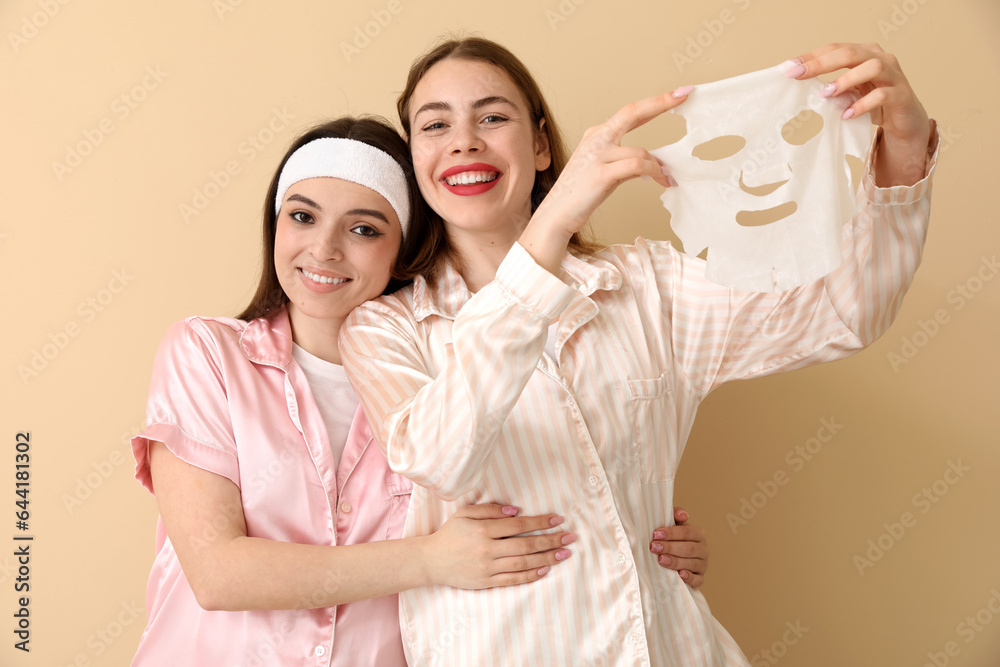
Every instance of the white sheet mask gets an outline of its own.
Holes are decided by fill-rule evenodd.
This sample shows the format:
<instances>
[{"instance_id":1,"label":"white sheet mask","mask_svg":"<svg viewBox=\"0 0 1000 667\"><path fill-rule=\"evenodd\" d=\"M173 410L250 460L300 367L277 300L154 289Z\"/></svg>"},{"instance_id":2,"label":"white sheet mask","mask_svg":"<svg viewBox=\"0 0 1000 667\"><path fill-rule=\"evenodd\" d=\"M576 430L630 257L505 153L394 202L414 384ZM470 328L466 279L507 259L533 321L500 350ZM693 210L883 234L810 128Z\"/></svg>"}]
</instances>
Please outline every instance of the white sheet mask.
<instances>
[{"instance_id":1,"label":"white sheet mask","mask_svg":"<svg viewBox=\"0 0 1000 667\"><path fill-rule=\"evenodd\" d=\"M672 112L686 119L687 133L680 141L652 151L679 185L666 190L660 198L671 214L671 225L689 255L696 256L708 247L706 277L720 284L743 290L776 291L807 284L829 273L841 263L841 227L856 213L847 154L864 160L870 139L869 114L844 121L840 117L857 96L820 97L824 84L816 79L800 81L786 77L783 73L795 64L789 61L775 67L696 87L687 100ZM730 152L741 144L739 136L746 144L727 157L707 160L695 156L712 147L706 142L730 143ZM791 144L807 136L802 123L818 124L815 114L822 118L822 130L800 145ZM793 210L783 218L762 225L744 213L770 210L771 219Z\"/></svg>"}]
</instances>

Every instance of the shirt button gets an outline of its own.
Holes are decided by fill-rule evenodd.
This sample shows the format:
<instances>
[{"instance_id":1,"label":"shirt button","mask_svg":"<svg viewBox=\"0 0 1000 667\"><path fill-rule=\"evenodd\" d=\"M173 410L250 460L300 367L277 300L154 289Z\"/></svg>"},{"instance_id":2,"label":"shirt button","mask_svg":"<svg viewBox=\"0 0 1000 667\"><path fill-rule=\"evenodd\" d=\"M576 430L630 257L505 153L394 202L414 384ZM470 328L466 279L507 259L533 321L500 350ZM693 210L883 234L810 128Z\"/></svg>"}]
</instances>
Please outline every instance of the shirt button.
<instances>
[{"instance_id":1,"label":"shirt button","mask_svg":"<svg viewBox=\"0 0 1000 667\"><path fill-rule=\"evenodd\" d=\"M321 657L325 655L326 650L324 646L320 645L315 647L314 652L317 657Z\"/></svg>"},{"instance_id":2,"label":"shirt button","mask_svg":"<svg viewBox=\"0 0 1000 667\"><path fill-rule=\"evenodd\" d=\"M599 478L595 475L590 475L588 479L589 483L593 486L597 485L599 481Z\"/></svg>"},{"instance_id":3,"label":"shirt button","mask_svg":"<svg viewBox=\"0 0 1000 667\"><path fill-rule=\"evenodd\" d=\"M343 513L349 513L351 510L351 505L347 502L346 501L341 503L340 508ZM321 648L323 647L318 647Z\"/></svg>"},{"instance_id":4,"label":"shirt button","mask_svg":"<svg viewBox=\"0 0 1000 667\"><path fill-rule=\"evenodd\" d=\"M620 564L624 564L626 561L626 557L624 553L619 552L616 558L616 561Z\"/></svg>"},{"instance_id":5,"label":"shirt button","mask_svg":"<svg viewBox=\"0 0 1000 667\"><path fill-rule=\"evenodd\" d=\"M632 633L628 638L630 643L634 645L638 644L640 640L638 633Z\"/></svg>"}]
</instances>

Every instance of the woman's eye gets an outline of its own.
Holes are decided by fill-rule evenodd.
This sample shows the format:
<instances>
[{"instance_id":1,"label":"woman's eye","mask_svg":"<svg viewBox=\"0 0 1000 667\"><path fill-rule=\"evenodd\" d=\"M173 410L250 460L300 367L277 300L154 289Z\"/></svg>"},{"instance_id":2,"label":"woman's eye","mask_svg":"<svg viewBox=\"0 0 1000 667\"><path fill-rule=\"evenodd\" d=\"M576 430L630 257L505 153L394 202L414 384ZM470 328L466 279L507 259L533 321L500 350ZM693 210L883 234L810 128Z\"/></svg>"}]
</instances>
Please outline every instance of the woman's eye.
<instances>
[{"instance_id":1,"label":"woman's eye","mask_svg":"<svg viewBox=\"0 0 1000 667\"><path fill-rule=\"evenodd\" d=\"M425 132L431 132L443 129L445 127L443 122L436 121L423 126L422 131Z\"/></svg>"},{"instance_id":2,"label":"woman's eye","mask_svg":"<svg viewBox=\"0 0 1000 667\"><path fill-rule=\"evenodd\" d=\"M290 214L291 218L297 222L305 224L312 223L313 219L309 213L302 211L295 211Z\"/></svg>"},{"instance_id":3,"label":"woman's eye","mask_svg":"<svg viewBox=\"0 0 1000 667\"><path fill-rule=\"evenodd\" d=\"M369 225L365 224L361 224L352 228L350 231L355 234L366 237L376 237L381 236L381 232Z\"/></svg>"},{"instance_id":4,"label":"woman's eye","mask_svg":"<svg viewBox=\"0 0 1000 667\"><path fill-rule=\"evenodd\" d=\"M482 120L488 124L494 124L506 121L509 119L499 114L489 114Z\"/></svg>"}]
</instances>

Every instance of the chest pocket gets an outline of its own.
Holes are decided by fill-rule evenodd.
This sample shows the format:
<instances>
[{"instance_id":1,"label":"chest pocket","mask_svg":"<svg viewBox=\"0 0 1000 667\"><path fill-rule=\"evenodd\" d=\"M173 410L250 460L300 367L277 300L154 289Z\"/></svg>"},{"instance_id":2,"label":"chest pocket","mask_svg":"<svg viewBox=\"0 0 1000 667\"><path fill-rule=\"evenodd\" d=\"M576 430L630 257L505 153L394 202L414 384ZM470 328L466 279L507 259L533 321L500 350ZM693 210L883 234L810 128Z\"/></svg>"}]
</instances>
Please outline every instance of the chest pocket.
<instances>
[{"instance_id":1,"label":"chest pocket","mask_svg":"<svg viewBox=\"0 0 1000 667\"><path fill-rule=\"evenodd\" d=\"M398 539L402 537L403 528L410 502L413 484L411 480L393 472L387 468L385 485L388 496L387 501L389 509L388 514L387 531L384 539Z\"/></svg>"},{"instance_id":2,"label":"chest pocket","mask_svg":"<svg viewBox=\"0 0 1000 667\"><path fill-rule=\"evenodd\" d=\"M671 398L672 387L666 371L658 377L650 379L627 379L631 399L630 406L632 422L633 444L635 456L639 463L641 481L646 484L673 480L676 469L676 455L671 444L670 432L676 426L672 423Z\"/></svg>"}]
</instances>

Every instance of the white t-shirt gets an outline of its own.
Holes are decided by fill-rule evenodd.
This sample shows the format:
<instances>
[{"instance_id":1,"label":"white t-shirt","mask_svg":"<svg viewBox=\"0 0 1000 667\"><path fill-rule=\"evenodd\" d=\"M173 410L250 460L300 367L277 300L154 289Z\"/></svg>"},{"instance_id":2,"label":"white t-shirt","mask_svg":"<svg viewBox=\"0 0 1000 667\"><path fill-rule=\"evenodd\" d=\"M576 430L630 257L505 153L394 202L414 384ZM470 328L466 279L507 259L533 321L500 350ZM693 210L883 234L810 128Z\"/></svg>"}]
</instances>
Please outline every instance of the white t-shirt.
<instances>
[{"instance_id":1,"label":"white t-shirt","mask_svg":"<svg viewBox=\"0 0 1000 667\"><path fill-rule=\"evenodd\" d=\"M314 398L325 423L336 466L339 467L340 461L355 414L359 405L359 399L353 389L342 366L326 361L311 354L296 344L293 344L292 355L305 374Z\"/></svg>"}]
</instances>

